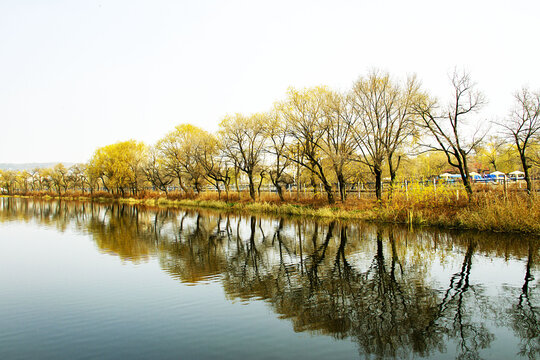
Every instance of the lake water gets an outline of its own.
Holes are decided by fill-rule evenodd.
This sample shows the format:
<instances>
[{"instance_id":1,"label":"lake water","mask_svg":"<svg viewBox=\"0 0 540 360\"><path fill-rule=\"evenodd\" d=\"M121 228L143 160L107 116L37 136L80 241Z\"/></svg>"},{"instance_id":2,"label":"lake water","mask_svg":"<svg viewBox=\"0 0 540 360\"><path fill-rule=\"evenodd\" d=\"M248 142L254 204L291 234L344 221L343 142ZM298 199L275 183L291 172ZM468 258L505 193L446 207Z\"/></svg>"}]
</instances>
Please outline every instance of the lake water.
<instances>
[{"instance_id":1,"label":"lake water","mask_svg":"<svg viewBox=\"0 0 540 360\"><path fill-rule=\"evenodd\" d=\"M149 209L137 206L0 198L0 359L102 359L115 358L146 359L323 359L388 358L485 359L537 358L540 354L539 240L527 236L443 231L352 223L230 214L203 210Z\"/></svg>"}]
</instances>

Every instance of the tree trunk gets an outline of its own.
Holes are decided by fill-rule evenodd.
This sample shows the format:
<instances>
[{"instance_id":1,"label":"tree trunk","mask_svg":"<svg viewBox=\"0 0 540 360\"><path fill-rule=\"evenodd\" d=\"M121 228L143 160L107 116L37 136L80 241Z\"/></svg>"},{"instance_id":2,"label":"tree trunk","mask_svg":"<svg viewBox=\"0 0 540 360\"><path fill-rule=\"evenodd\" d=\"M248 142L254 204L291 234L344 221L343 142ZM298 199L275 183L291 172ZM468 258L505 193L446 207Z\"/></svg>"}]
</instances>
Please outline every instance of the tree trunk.
<instances>
[{"instance_id":1,"label":"tree trunk","mask_svg":"<svg viewBox=\"0 0 540 360\"><path fill-rule=\"evenodd\" d=\"M528 194L531 195L532 193L532 182L530 178L529 171L530 166L527 163L527 159L525 155L524 151L520 151L520 158L522 165L524 174L525 182L526 180L527 190Z\"/></svg>"},{"instance_id":2,"label":"tree trunk","mask_svg":"<svg viewBox=\"0 0 540 360\"><path fill-rule=\"evenodd\" d=\"M467 175L465 178L464 182L464 186L468 196L469 202L471 202L473 198L473 194L472 187L470 180L470 177Z\"/></svg>"},{"instance_id":3,"label":"tree trunk","mask_svg":"<svg viewBox=\"0 0 540 360\"><path fill-rule=\"evenodd\" d=\"M271 171L269 174L271 183L273 184L279 197L282 202L284 201L283 192L283 190L279 182L280 177L278 175L274 175Z\"/></svg>"},{"instance_id":4,"label":"tree trunk","mask_svg":"<svg viewBox=\"0 0 540 360\"><path fill-rule=\"evenodd\" d=\"M236 190L238 194L239 200L240 198L240 190L238 180L239 174L240 173L235 170L235 184Z\"/></svg>"},{"instance_id":5,"label":"tree trunk","mask_svg":"<svg viewBox=\"0 0 540 360\"><path fill-rule=\"evenodd\" d=\"M280 199L280 201L284 202L283 190L280 184L278 183L273 184L275 185L277 193Z\"/></svg>"},{"instance_id":6,"label":"tree trunk","mask_svg":"<svg viewBox=\"0 0 540 360\"><path fill-rule=\"evenodd\" d=\"M395 180L396 174L394 173L390 173L390 182L388 194L388 199L392 201L394 189L395 184Z\"/></svg>"},{"instance_id":7,"label":"tree trunk","mask_svg":"<svg viewBox=\"0 0 540 360\"><path fill-rule=\"evenodd\" d=\"M458 163L460 163L460 165L459 169L467 195L468 195L468 201L472 203L473 197L473 193L468 170L468 167L466 155L460 150L461 156L462 154L461 160L460 162L458 158Z\"/></svg>"},{"instance_id":8,"label":"tree trunk","mask_svg":"<svg viewBox=\"0 0 540 360\"><path fill-rule=\"evenodd\" d=\"M390 176L390 186L389 190L388 197L391 200L393 196L394 186L395 186L395 182L397 171L398 168L400 163L401 158L399 155L398 158L397 163L395 167L392 161L393 154L389 154L388 157L388 164Z\"/></svg>"},{"instance_id":9,"label":"tree trunk","mask_svg":"<svg viewBox=\"0 0 540 360\"><path fill-rule=\"evenodd\" d=\"M332 186L325 180L324 179L323 184L324 188L327 193L327 197L329 205L330 204L334 204L335 202L335 200L333 195Z\"/></svg>"},{"instance_id":10,"label":"tree trunk","mask_svg":"<svg viewBox=\"0 0 540 360\"><path fill-rule=\"evenodd\" d=\"M200 182L196 180L194 182L194 186L197 194L200 194L201 191L200 186Z\"/></svg>"},{"instance_id":11,"label":"tree trunk","mask_svg":"<svg viewBox=\"0 0 540 360\"><path fill-rule=\"evenodd\" d=\"M102 182L102 184L106 191L109 192L113 192L111 191L110 191L108 187L106 186L105 181L102 176L101 178L100 176L100 178ZM99 187L98 190L99 192Z\"/></svg>"},{"instance_id":12,"label":"tree trunk","mask_svg":"<svg viewBox=\"0 0 540 360\"><path fill-rule=\"evenodd\" d=\"M216 187L218 194L218 198L220 201L221 197L221 190L219 186L219 182L217 180L216 182Z\"/></svg>"},{"instance_id":13,"label":"tree trunk","mask_svg":"<svg viewBox=\"0 0 540 360\"><path fill-rule=\"evenodd\" d=\"M296 177L295 181L296 185L296 197L297 201L299 199L300 191L300 167L299 163L297 163L296 172Z\"/></svg>"},{"instance_id":14,"label":"tree trunk","mask_svg":"<svg viewBox=\"0 0 540 360\"><path fill-rule=\"evenodd\" d=\"M228 202L229 198L229 184L227 182L223 181L225 189L226 195L226 199Z\"/></svg>"},{"instance_id":15,"label":"tree trunk","mask_svg":"<svg viewBox=\"0 0 540 360\"><path fill-rule=\"evenodd\" d=\"M250 196L254 202L256 200L255 193L254 183L253 180L253 173L251 172L247 172L249 183L249 190Z\"/></svg>"},{"instance_id":16,"label":"tree trunk","mask_svg":"<svg viewBox=\"0 0 540 360\"><path fill-rule=\"evenodd\" d=\"M187 189L184 185L182 179L183 178L179 175L181 174L177 174L178 182L179 182L179 186L182 190L184 193L188 193Z\"/></svg>"},{"instance_id":17,"label":"tree trunk","mask_svg":"<svg viewBox=\"0 0 540 360\"><path fill-rule=\"evenodd\" d=\"M337 177L339 186L340 193L340 197L342 202L345 202L347 194L346 193L346 181L344 176L343 173L339 173Z\"/></svg>"},{"instance_id":18,"label":"tree trunk","mask_svg":"<svg viewBox=\"0 0 540 360\"><path fill-rule=\"evenodd\" d=\"M373 171L375 175L375 190L377 202L381 202L382 198L382 169L379 169L381 168L377 166L375 167L374 167Z\"/></svg>"},{"instance_id":19,"label":"tree trunk","mask_svg":"<svg viewBox=\"0 0 540 360\"><path fill-rule=\"evenodd\" d=\"M260 191L264 178L262 172L260 175L260 179L257 190L258 196L260 201L261 194L261 191Z\"/></svg>"}]
</instances>

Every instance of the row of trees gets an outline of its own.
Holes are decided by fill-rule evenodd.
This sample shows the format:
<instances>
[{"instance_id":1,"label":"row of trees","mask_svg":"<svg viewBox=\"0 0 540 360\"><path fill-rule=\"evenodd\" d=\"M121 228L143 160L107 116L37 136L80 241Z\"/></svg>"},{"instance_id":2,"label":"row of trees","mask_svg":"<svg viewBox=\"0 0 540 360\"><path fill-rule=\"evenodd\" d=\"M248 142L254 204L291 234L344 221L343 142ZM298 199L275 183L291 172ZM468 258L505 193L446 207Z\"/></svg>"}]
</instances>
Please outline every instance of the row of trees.
<instances>
[{"instance_id":1,"label":"row of trees","mask_svg":"<svg viewBox=\"0 0 540 360\"><path fill-rule=\"evenodd\" d=\"M60 193L67 191L70 183L74 188L94 190L100 188L119 195L136 194L147 185L167 193L173 185L185 192L199 192L209 185L228 194L233 184L238 191L245 182L254 201L263 183L271 183L282 200L285 185L309 184L314 190L325 192L329 203L334 203L336 192L344 202L348 189L362 182L373 181L377 199L381 201L384 175L389 178L390 197L399 174L431 176L450 166L460 174L469 197L473 196L469 171L502 166L498 163L520 165L524 172L528 191L532 191L531 168L540 166L540 93L524 89L515 95L515 107L505 119L492 127L495 132L488 141L486 129L489 123L478 115L485 102L484 96L475 87L468 74L455 72L451 78L453 97L446 105L427 94L416 77L412 76L402 81L380 71L373 71L366 76L359 78L348 91L339 92L323 86L299 90L290 88L286 97L267 112L248 115L238 114L227 116L221 121L219 131L213 134L189 124L181 124L151 147L133 140L98 148L88 163L65 169L61 164L52 169L38 170L20 175L3 173L1 186L9 193L18 182L20 190L53 189ZM408 169L402 170L404 162Z\"/></svg>"}]
</instances>

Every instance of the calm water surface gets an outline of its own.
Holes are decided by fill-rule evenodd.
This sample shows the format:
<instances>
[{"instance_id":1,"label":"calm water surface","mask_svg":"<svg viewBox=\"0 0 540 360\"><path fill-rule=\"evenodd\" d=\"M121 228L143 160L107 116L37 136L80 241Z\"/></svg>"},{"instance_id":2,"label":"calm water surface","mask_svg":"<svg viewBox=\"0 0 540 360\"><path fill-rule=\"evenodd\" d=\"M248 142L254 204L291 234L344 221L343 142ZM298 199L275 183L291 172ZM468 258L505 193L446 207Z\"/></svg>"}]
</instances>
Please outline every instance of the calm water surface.
<instances>
[{"instance_id":1,"label":"calm water surface","mask_svg":"<svg viewBox=\"0 0 540 360\"><path fill-rule=\"evenodd\" d=\"M517 236L425 230L413 231L398 227L285 218L261 217L192 210L149 209L125 205L106 205L0 198L0 359L94 359L98 358L221 359L257 358L266 359L437 358L536 359L540 354L539 241L525 236Z\"/></svg>"}]
</instances>

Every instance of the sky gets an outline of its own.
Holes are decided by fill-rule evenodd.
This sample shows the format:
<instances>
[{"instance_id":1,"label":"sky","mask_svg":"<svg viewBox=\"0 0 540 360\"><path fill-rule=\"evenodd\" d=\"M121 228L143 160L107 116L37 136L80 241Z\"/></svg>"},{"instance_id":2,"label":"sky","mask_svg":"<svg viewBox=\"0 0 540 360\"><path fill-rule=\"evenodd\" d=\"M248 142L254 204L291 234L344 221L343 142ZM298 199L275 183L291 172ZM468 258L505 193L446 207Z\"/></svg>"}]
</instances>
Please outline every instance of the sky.
<instances>
[{"instance_id":1,"label":"sky","mask_svg":"<svg viewBox=\"0 0 540 360\"><path fill-rule=\"evenodd\" d=\"M151 145L179 124L190 123L209 131L216 131L222 118L228 114L267 111L277 101L284 99L287 89L326 85L337 90L347 90L361 76L373 69L387 71L398 80L415 73L425 89L445 103L451 94L449 76L456 68L466 70L489 101L479 116L485 122L505 118L513 103L512 94L524 86L540 90L540 51L538 46L540 1L443 1L340 1L279 1L195 0L191 1L81 0L58 1L0 0L0 163L51 162L87 162L98 147L131 139Z\"/></svg>"}]
</instances>

